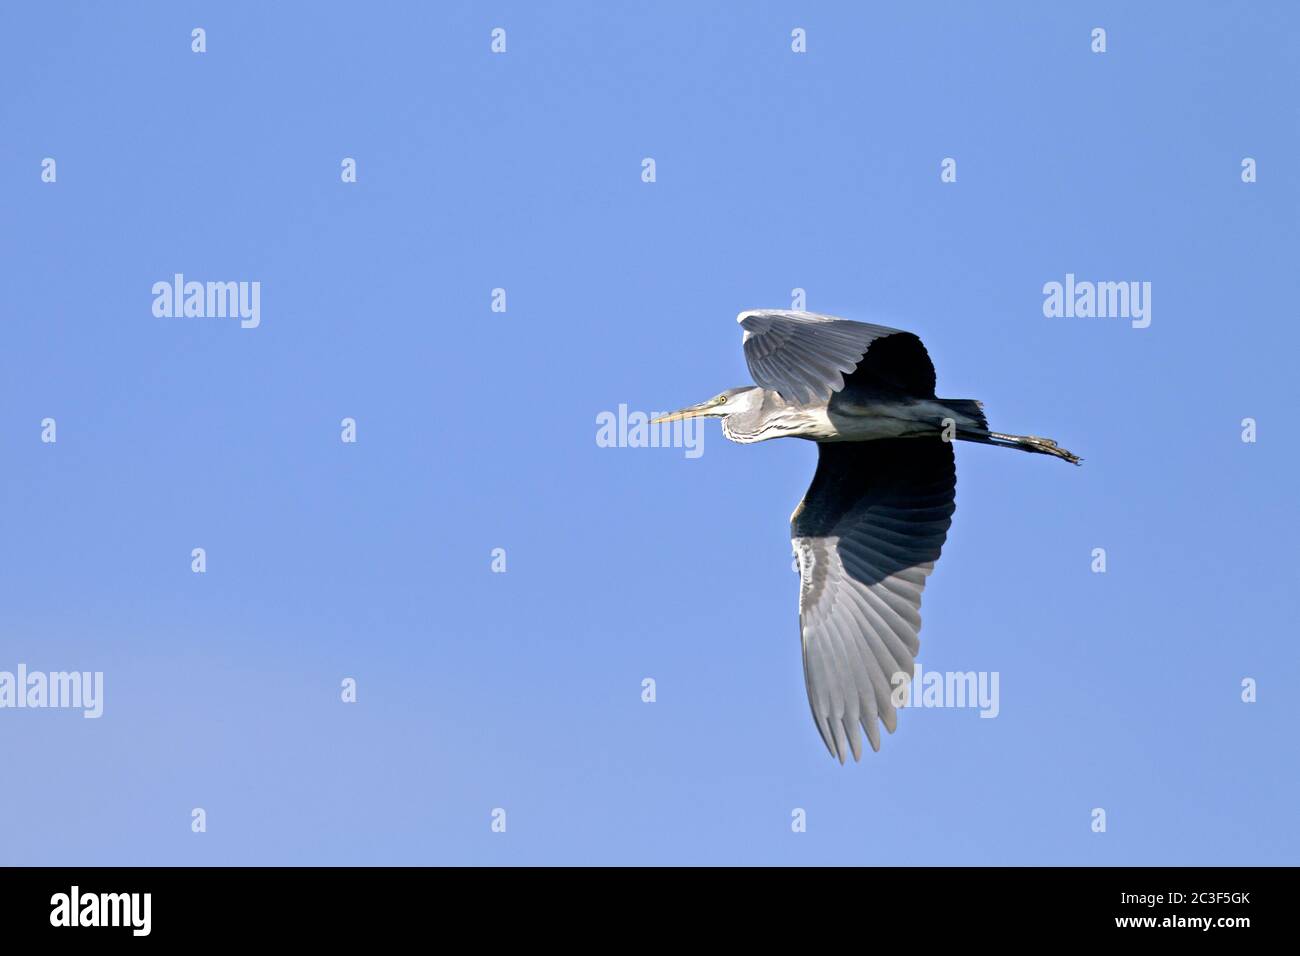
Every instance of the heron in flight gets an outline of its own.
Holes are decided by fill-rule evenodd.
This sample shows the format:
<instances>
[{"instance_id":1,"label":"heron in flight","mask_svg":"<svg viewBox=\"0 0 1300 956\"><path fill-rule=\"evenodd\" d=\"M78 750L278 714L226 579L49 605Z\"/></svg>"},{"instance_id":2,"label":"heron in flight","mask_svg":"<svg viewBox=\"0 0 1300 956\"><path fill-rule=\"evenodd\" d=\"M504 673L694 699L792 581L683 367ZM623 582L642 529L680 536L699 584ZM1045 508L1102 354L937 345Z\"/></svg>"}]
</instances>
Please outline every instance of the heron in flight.
<instances>
[{"instance_id":1,"label":"heron in flight","mask_svg":"<svg viewBox=\"0 0 1300 956\"><path fill-rule=\"evenodd\" d=\"M937 398L935 369L920 339L910 332L806 312L757 310L740 313L745 361L756 385L729 389L706 401L655 419L652 424L697 417L719 417L724 436L735 443L751 443L781 437L798 437L818 442L819 462L808 491L791 516L791 535L801 575L799 602L805 684L817 730L833 756L843 763L848 753L862 757L861 726L874 750L880 750L879 721L892 734L897 720L892 693L912 677L919 643L921 593L945 542L954 509L955 471L952 439L1018 449L1078 464L1081 459L1049 439L991 432L979 400Z\"/></svg>"}]
</instances>

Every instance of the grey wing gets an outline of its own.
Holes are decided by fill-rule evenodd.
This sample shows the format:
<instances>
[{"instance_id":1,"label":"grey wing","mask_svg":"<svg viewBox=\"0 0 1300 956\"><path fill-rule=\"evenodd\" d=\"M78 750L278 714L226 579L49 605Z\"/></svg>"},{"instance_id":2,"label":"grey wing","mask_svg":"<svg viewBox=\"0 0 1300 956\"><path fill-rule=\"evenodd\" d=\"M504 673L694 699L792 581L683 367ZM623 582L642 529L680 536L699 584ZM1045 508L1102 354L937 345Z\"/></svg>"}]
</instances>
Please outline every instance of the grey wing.
<instances>
[{"instance_id":1,"label":"grey wing","mask_svg":"<svg viewBox=\"0 0 1300 956\"><path fill-rule=\"evenodd\" d=\"M892 733L896 726L895 692L901 700L901 674L912 676L919 643L921 593L945 542L955 505L955 468L952 444L936 438L911 438L852 443L820 443L818 466L812 484L792 519L792 537L801 572L800 615L805 681L813 716L826 747L843 763L850 749L856 761L862 753L860 726L876 751L880 744L879 720Z\"/></svg>"},{"instance_id":2,"label":"grey wing","mask_svg":"<svg viewBox=\"0 0 1300 956\"><path fill-rule=\"evenodd\" d=\"M802 404L822 403L844 386L844 374L853 372L875 340L904 333L891 328L804 312L755 310L741 313L737 319L744 330L743 348L747 365L756 384L778 392L787 401Z\"/></svg>"}]
</instances>

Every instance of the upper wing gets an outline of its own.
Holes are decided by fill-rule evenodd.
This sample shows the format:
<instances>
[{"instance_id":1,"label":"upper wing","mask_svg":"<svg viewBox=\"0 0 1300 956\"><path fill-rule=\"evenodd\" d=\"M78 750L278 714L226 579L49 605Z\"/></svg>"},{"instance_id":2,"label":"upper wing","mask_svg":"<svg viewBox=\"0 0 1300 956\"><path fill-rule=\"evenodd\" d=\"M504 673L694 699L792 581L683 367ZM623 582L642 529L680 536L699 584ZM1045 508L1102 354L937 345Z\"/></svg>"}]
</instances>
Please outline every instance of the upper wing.
<instances>
[{"instance_id":1,"label":"upper wing","mask_svg":"<svg viewBox=\"0 0 1300 956\"><path fill-rule=\"evenodd\" d=\"M910 681L919 644L921 592L944 543L955 507L955 469L952 445L935 437L819 444L819 463L811 485L792 520L792 536L801 571L800 615L806 688L817 728L831 753L843 762L850 747L855 759L861 758L860 724L875 751L879 749L878 718L892 734L897 718L891 694L900 686L894 675L905 673Z\"/></svg>"},{"instance_id":2,"label":"upper wing","mask_svg":"<svg viewBox=\"0 0 1300 956\"><path fill-rule=\"evenodd\" d=\"M749 370L757 385L776 391L789 402L808 404L829 400L831 394L844 388L846 372L865 384L882 384L917 397L934 397L935 374L932 363L918 337L892 328L803 312L757 310L741 313L737 319L744 329L743 348Z\"/></svg>"}]
</instances>

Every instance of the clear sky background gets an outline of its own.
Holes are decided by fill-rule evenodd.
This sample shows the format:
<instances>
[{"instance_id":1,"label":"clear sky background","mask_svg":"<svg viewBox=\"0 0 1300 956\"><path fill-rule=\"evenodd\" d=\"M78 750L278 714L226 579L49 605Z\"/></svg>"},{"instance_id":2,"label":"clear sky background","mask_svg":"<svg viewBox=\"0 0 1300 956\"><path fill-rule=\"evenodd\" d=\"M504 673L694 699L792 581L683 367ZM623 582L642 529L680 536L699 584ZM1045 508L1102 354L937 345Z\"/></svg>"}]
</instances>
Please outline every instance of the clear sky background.
<instances>
[{"instance_id":1,"label":"clear sky background","mask_svg":"<svg viewBox=\"0 0 1300 956\"><path fill-rule=\"evenodd\" d=\"M1297 864L1297 410L1300 10L1293 4L415 3L22 3L0 11L0 669L104 671L105 713L0 710L0 864ZM812 310L914 329L930 347L943 396L983 398L995 428L1054 437L1086 459L1083 467L987 447L959 447L957 514L923 606L922 666L1000 673L1001 712L905 711L881 751L843 768L822 747L805 701L787 518L813 475L815 447L795 440L734 447L710 424L699 459L675 449L597 447L601 411L673 409L748 382L734 317L742 308L787 308L797 287ZM151 285L179 271L191 279L261 281L261 323L153 317ZM1065 277L1152 282L1152 323L1044 317L1042 286ZM357 444L340 441L341 418L358 420ZM507 30L507 54L489 52L492 28ZM1258 160L1258 183L1241 182L1242 157ZM357 159L358 183L340 182L342 158ZM191 53L191 28L207 29L207 53ZM340 702L343 678L358 680L358 703ZM1107 29L1107 53L1090 52L1092 28ZM1242 443L1242 418L1258 419L1258 442ZM192 548L207 549L208 572L191 573ZM957 183L939 182L944 157L957 159ZM491 549L506 548L507 573L491 573ZM57 419L57 444L39 440L44 417ZM807 29L807 54L790 51L793 28ZM57 159L57 183L40 182L43 158ZM507 313L489 310L495 287L507 289ZM194 807L207 811L207 833L190 832Z\"/></svg>"}]
</instances>

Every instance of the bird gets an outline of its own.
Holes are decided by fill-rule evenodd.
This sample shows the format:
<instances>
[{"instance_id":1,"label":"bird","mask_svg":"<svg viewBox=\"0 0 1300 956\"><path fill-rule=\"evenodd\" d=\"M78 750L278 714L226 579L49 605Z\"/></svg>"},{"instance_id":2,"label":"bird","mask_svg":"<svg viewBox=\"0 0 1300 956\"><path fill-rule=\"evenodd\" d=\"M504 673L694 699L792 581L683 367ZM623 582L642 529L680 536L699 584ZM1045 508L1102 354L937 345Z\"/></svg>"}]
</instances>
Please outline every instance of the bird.
<instances>
[{"instance_id":1,"label":"bird","mask_svg":"<svg viewBox=\"0 0 1300 956\"><path fill-rule=\"evenodd\" d=\"M937 398L935 368L921 339L913 333L879 325L803 311L751 310L738 314L745 362L756 385L731 388L705 401L653 419L651 425L693 418L718 418L725 438L743 445L787 436L817 442L818 462L810 486L791 516L792 547L800 574L799 611L805 686L816 727L830 754L844 764L849 753L862 760L862 729L873 751L880 751L880 724L893 734L904 696L896 691L910 683L919 647L921 593L945 542L955 508L955 439L1052 456L1077 465L1081 459L1049 438L991 432L980 400Z\"/></svg>"}]
</instances>

